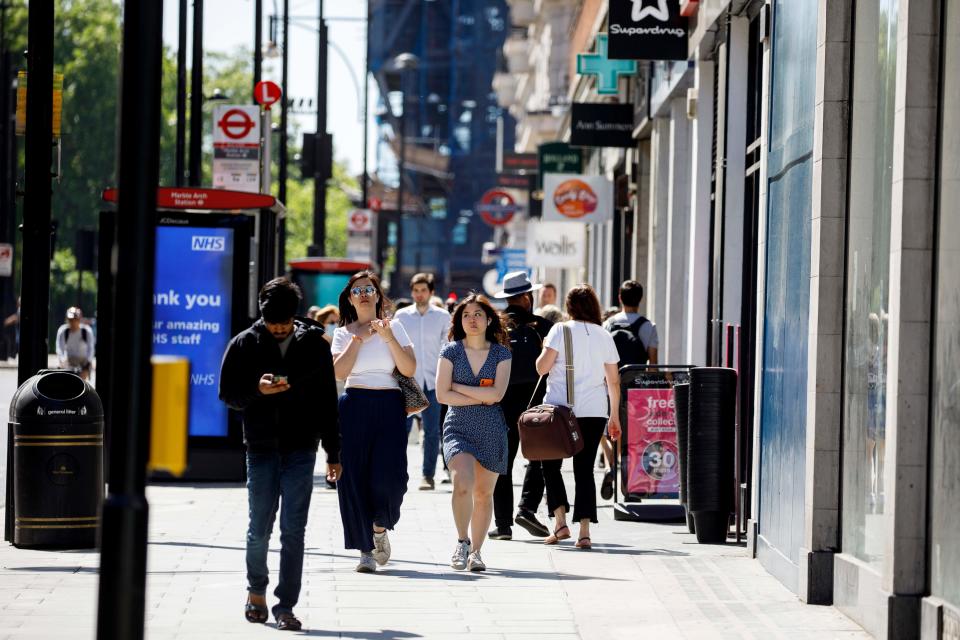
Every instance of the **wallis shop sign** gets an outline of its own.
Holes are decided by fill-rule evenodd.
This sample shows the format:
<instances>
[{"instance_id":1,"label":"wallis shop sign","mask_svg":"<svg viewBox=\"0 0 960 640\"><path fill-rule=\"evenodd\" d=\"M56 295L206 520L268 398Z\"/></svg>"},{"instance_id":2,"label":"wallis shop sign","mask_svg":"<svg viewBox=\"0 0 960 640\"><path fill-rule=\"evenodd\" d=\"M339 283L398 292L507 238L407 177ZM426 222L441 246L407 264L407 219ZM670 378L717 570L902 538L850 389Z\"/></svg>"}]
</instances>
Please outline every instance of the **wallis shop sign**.
<instances>
[{"instance_id":1,"label":"wallis shop sign","mask_svg":"<svg viewBox=\"0 0 960 640\"><path fill-rule=\"evenodd\" d=\"M685 60L688 56L688 25L686 17L681 16L680 0L609 0L609 27L608 58L613 59L646 60Z\"/></svg>"}]
</instances>

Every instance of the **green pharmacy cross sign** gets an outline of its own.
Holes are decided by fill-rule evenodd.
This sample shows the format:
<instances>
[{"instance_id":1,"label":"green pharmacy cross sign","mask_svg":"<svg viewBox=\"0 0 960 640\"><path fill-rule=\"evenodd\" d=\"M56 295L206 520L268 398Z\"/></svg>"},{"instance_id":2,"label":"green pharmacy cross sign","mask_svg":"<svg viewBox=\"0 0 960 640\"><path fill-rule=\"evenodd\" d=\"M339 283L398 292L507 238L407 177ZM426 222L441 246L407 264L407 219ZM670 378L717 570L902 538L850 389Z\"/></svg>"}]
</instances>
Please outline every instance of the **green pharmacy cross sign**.
<instances>
[{"instance_id":1,"label":"green pharmacy cross sign","mask_svg":"<svg viewBox=\"0 0 960 640\"><path fill-rule=\"evenodd\" d=\"M618 91L618 80L620 75L634 75L637 71L637 60L612 60L608 58L608 35L604 33L597 36L596 43L596 53L577 54L577 75L597 75L597 93L601 95L616 95Z\"/></svg>"}]
</instances>

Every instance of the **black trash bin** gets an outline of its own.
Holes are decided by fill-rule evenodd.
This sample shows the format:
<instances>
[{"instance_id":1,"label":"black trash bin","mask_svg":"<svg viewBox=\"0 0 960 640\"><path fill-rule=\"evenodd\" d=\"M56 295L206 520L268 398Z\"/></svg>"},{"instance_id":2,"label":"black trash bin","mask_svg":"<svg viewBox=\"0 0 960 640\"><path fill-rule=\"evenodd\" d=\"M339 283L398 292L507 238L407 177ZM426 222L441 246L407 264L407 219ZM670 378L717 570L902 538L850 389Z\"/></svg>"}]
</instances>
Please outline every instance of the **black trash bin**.
<instances>
[{"instance_id":1,"label":"black trash bin","mask_svg":"<svg viewBox=\"0 0 960 640\"><path fill-rule=\"evenodd\" d=\"M22 384L10 402L10 427L13 437L13 544L18 547L50 547L83 549L95 547L101 503L104 495L103 458L104 414L100 398L92 386L74 373L58 370L43 370Z\"/></svg>"},{"instance_id":2,"label":"black trash bin","mask_svg":"<svg viewBox=\"0 0 960 640\"><path fill-rule=\"evenodd\" d=\"M734 466L737 372L730 368L696 367L691 370L689 391L687 461L688 476L687 491L688 509L693 513L696 537L699 543L726 543L729 516L734 510L735 471Z\"/></svg>"}]
</instances>

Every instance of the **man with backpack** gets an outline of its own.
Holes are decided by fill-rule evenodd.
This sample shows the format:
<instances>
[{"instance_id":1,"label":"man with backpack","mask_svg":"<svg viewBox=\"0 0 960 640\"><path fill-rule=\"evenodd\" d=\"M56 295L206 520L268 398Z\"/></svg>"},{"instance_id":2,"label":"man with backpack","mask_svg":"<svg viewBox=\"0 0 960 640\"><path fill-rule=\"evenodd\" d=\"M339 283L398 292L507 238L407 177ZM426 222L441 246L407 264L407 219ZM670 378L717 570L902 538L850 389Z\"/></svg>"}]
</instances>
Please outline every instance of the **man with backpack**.
<instances>
[{"instance_id":1,"label":"man with backpack","mask_svg":"<svg viewBox=\"0 0 960 640\"><path fill-rule=\"evenodd\" d=\"M503 283L504 290L493 297L507 300L508 307L505 312L509 319L508 324L512 362L509 384L506 392L500 403L508 428L508 458L507 473L499 476L493 495L495 526L488 534L491 539L512 540L511 519L536 537L546 537L550 532L534 515L544 495L544 484L541 461L530 461L526 471L517 514L513 520L513 493L512 470L519 446L518 422L520 415L531 404L536 405L542 402L546 389L546 384L538 384L540 380L535 363L542 350L542 344L553 323L532 313L533 303L533 292L542 286L531 283L525 270L506 274Z\"/></svg>"},{"instance_id":2,"label":"man with backpack","mask_svg":"<svg viewBox=\"0 0 960 640\"><path fill-rule=\"evenodd\" d=\"M90 377L95 351L95 337L90 326L82 322L83 315L80 308L74 306L67 309L66 314L66 322L59 327L56 338L56 350L61 368L67 368L76 369L81 377L87 381Z\"/></svg>"},{"instance_id":3,"label":"man with backpack","mask_svg":"<svg viewBox=\"0 0 960 640\"><path fill-rule=\"evenodd\" d=\"M620 359L618 368L629 365L658 363L658 336L655 324L639 313L639 306L643 296L643 286L635 280L626 280L621 285L619 290L620 312L610 317L604 325L605 329L610 332L615 342ZM601 442L601 446L608 463L608 470L601 484L600 492L602 499L610 499L613 495L613 466L614 446L605 435Z\"/></svg>"},{"instance_id":4,"label":"man with backpack","mask_svg":"<svg viewBox=\"0 0 960 640\"><path fill-rule=\"evenodd\" d=\"M634 364L658 364L658 336L655 324L641 315L638 309L643 296L643 286L635 280L625 280L619 289L619 299L622 310L608 319L603 327L613 335L620 358L619 367Z\"/></svg>"}]
</instances>

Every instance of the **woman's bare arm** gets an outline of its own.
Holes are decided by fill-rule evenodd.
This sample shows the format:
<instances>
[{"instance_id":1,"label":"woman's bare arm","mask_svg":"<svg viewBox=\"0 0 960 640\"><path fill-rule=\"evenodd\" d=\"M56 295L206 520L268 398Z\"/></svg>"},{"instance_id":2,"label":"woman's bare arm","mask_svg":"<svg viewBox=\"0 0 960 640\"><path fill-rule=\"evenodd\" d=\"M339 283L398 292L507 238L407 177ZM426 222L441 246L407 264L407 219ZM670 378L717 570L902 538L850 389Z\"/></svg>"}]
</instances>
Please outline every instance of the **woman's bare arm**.
<instances>
[{"instance_id":1,"label":"woman's bare arm","mask_svg":"<svg viewBox=\"0 0 960 640\"><path fill-rule=\"evenodd\" d=\"M509 381L511 366L511 360L504 360L499 363L497 367L494 385L489 387L479 387L455 384L452 387L453 391L467 396L487 405L495 404L501 400L506 392Z\"/></svg>"},{"instance_id":2,"label":"woman's bare arm","mask_svg":"<svg viewBox=\"0 0 960 640\"><path fill-rule=\"evenodd\" d=\"M453 390L452 376L453 368L452 364L448 359L441 357L438 364L438 368L436 380L436 391L437 401L448 406L465 406L481 404L480 401L457 392Z\"/></svg>"},{"instance_id":3,"label":"woman's bare arm","mask_svg":"<svg viewBox=\"0 0 960 640\"><path fill-rule=\"evenodd\" d=\"M555 364L558 355L558 351L549 347L544 347L543 351L537 359L536 364L536 368L538 375L543 376L547 375Z\"/></svg>"}]
</instances>

